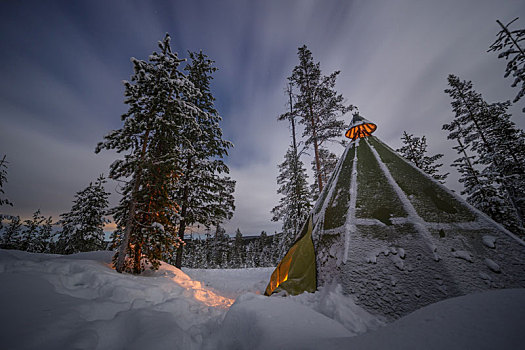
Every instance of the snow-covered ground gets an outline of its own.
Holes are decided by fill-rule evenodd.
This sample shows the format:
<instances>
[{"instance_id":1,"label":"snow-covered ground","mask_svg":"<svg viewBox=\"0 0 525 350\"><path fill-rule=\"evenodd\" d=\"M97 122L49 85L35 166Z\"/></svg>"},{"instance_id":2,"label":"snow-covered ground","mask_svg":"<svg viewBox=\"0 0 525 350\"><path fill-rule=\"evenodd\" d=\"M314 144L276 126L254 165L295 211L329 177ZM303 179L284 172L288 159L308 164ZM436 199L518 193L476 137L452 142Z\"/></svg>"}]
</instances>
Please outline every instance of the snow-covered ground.
<instances>
[{"instance_id":1,"label":"snow-covered ground","mask_svg":"<svg viewBox=\"0 0 525 350\"><path fill-rule=\"evenodd\" d=\"M181 271L164 263L159 270L140 277L117 273L110 268L111 252L97 252L63 256L0 250L0 349L11 349L343 349L521 349L525 344L525 289L514 289L493 291L446 300L423 308L389 325L357 306L351 297L342 295L340 286L328 286L315 293L291 297L273 296L269 298L261 295L273 269L213 270L185 269Z\"/></svg>"}]
</instances>

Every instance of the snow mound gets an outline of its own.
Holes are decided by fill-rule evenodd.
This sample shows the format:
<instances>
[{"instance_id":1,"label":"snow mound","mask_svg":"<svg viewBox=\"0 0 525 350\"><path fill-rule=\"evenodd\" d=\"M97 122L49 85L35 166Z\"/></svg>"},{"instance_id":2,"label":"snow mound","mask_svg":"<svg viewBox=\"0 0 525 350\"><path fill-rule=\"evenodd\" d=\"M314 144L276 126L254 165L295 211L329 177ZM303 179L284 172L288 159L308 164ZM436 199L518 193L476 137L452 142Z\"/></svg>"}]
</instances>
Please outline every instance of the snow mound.
<instances>
[{"instance_id":1,"label":"snow mound","mask_svg":"<svg viewBox=\"0 0 525 350\"><path fill-rule=\"evenodd\" d=\"M328 284L318 289L320 290L315 293L304 293L300 295L289 297L295 301L308 306L314 310L338 322L354 335L360 334L377 328L385 323L383 318L375 316L356 304L353 298L349 295L343 295L341 284Z\"/></svg>"},{"instance_id":2,"label":"snow mound","mask_svg":"<svg viewBox=\"0 0 525 350\"><path fill-rule=\"evenodd\" d=\"M158 271L149 271L140 276L117 273L110 267L112 252L85 253L68 256L37 254L0 250L0 282L3 287L0 293L0 306L8 315L18 315L1 327L0 342L3 348L44 349L78 348L83 349L112 349L116 348L135 349L153 348L158 349L167 348L198 349L204 336L218 326L227 310L234 300L221 295L201 282L192 279L182 271L168 264L162 264Z\"/></svg>"},{"instance_id":3,"label":"snow mound","mask_svg":"<svg viewBox=\"0 0 525 350\"><path fill-rule=\"evenodd\" d=\"M522 328L525 317L525 289L508 289L506 290L495 290L444 300L420 309L376 331L350 338L339 338L327 340L321 340L313 346L304 347L304 349L349 349L358 350L362 349L389 350L395 349L412 350L424 349L428 350L441 349L455 350L474 349L482 350L497 349L521 349L525 343L525 334Z\"/></svg>"},{"instance_id":4,"label":"snow mound","mask_svg":"<svg viewBox=\"0 0 525 350\"><path fill-rule=\"evenodd\" d=\"M268 297L252 294L245 294L236 301L227 314L220 330L205 343L204 349L298 349L320 339L328 339L336 337L346 337L353 334L337 322L299 303L291 302L289 298L273 297ZM291 323L290 317L294 319Z\"/></svg>"}]
</instances>

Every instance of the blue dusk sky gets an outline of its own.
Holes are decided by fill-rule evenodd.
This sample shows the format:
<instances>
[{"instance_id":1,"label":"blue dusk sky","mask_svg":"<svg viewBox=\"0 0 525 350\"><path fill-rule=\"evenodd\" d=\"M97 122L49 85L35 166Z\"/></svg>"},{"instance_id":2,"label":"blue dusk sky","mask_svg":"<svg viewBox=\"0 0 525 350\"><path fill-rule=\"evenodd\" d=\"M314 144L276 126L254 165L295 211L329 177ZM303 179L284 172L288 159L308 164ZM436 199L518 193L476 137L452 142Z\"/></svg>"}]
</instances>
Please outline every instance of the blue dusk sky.
<instances>
[{"instance_id":1,"label":"blue dusk sky","mask_svg":"<svg viewBox=\"0 0 525 350\"><path fill-rule=\"evenodd\" d=\"M452 119L450 99L444 92L447 75L453 73L465 80L472 80L474 87L490 102L512 99L517 92L503 76L506 63L495 54L486 52L499 30L496 19L505 23L522 14L517 27L525 27L525 1L454 0L288 1L123 1L0 1L0 155L6 154L9 162L8 182L4 191L15 207L2 207L2 212L28 217L37 209L55 218L70 209L74 195L102 173L107 174L116 155L110 152L94 153L95 146L108 132L121 126L120 117L125 111L122 80L128 80L133 71L130 56L146 60L167 32L172 36L172 49L187 58L187 51L203 50L218 66L212 86L225 137L236 145L226 160L236 181L236 211L232 220L225 224L228 234L239 228L246 235L279 231L281 224L271 221L270 211L278 202L276 178L279 165L291 140L287 123L277 121L278 115L286 111L285 84L298 60L297 49L306 43L325 75L340 69L336 89L345 97L346 103L358 106L362 115L379 126L375 135L394 148L400 147L402 131L427 136L430 154L445 153L443 161L447 167L456 157L441 126ZM512 108L513 120L524 128L523 100ZM447 183L450 188L460 190L457 173L452 172ZM116 182L107 183L113 205L117 203ZM332 150L339 156L343 148L335 145ZM348 124L352 116L346 115L343 120ZM308 166L311 160L306 155L303 160Z\"/></svg>"}]
</instances>

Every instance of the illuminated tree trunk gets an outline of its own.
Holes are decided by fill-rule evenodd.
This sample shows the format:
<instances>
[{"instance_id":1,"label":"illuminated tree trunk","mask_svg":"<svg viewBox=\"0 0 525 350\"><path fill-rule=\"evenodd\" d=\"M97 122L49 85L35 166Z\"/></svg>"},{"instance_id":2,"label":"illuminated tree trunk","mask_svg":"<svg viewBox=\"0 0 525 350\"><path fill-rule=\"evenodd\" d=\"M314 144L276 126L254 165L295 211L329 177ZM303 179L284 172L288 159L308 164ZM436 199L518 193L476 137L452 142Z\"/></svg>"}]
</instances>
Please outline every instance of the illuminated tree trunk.
<instances>
[{"instance_id":1,"label":"illuminated tree trunk","mask_svg":"<svg viewBox=\"0 0 525 350\"><path fill-rule=\"evenodd\" d=\"M178 236L181 244L177 247L175 266L180 269L182 265L183 250L183 246L182 242L184 241L184 235L186 227L186 219L188 204L189 188L187 183L184 188L181 206L181 218L179 226ZM191 169L191 158L189 158L187 164L187 171L188 173L184 175L189 177Z\"/></svg>"},{"instance_id":2,"label":"illuminated tree trunk","mask_svg":"<svg viewBox=\"0 0 525 350\"><path fill-rule=\"evenodd\" d=\"M117 262L115 266L117 272L121 273L123 271L125 264L125 258L127 254L129 243L129 239L134 225L136 206L136 195L139 189L141 177L142 169L139 162L134 178L134 185L131 198L128 217L127 217L124 235L120 244ZM144 160L148 142L149 134L150 130L147 129L144 136L143 141L140 158L142 163Z\"/></svg>"}]
</instances>

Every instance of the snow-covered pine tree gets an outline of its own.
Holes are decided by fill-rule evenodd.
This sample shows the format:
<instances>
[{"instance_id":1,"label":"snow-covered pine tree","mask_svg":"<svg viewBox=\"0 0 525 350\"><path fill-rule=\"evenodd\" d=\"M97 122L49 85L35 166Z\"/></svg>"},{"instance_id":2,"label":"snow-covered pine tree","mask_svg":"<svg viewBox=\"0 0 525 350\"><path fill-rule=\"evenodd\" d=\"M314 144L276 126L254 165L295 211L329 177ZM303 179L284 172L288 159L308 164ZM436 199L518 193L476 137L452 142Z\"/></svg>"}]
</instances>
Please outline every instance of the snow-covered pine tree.
<instances>
[{"instance_id":1,"label":"snow-covered pine tree","mask_svg":"<svg viewBox=\"0 0 525 350\"><path fill-rule=\"evenodd\" d=\"M260 264L259 266L262 267L266 267L275 266L272 258L273 254L272 255L273 243L273 237L268 237L267 233L263 230L259 238L261 249L259 260Z\"/></svg>"},{"instance_id":2,"label":"snow-covered pine tree","mask_svg":"<svg viewBox=\"0 0 525 350\"><path fill-rule=\"evenodd\" d=\"M184 265L182 266L186 267L193 268L195 264L193 260L195 251L195 244L193 239L190 235L190 238L185 240L184 243L183 259ZM174 261L173 257L171 257L166 260L166 262L170 264L174 263Z\"/></svg>"},{"instance_id":3,"label":"snow-covered pine tree","mask_svg":"<svg viewBox=\"0 0 525 350\"><path fill-rule=\"evenodd\" d=\"M242 234L239 228L237 228L236 233L233 244L232 263L232 267L237 268L241 268L245 267L245 265L246 253Z\"/></svg>"},{"instance_id":4,"label":"snow-covered pine tree","mask_svg":"<svg viewBox=\"0 0 525 350\"><path fill-rule=\"evenodd\" d=\"M188 73L188 78L200 93L195 95L187 96L187 100L203 112L195 115L199 128L186 131L186 137L192 140L191 147L182 149L182 170L183 174L177 185L176 200L180 207L180 216L178 234L180 240L184 240L184 233L187 227L196 223L202 224L208 227L212 225L217 226L226 219L230 219L235 208L233 194L235 187L235 181L224 175L229 173L229 169L222 159L228 154L228 149L234 145L230 142L222 139L222 131L219 125L222 119L215 108L214 103L215 99L212 94L210 88L213 73L217 70L213 65L214 62L201 52L197 53L190 52L191 63L184 68ZM179 267L182 265L183 245L179 245L174 266Z\"/></svg>"},{"instance_id":5,"label":"snow-covered pine tree","mask_svg":"<svg viewBox=\"0 0 525 350\"><path fill-rule=\"evenodd\" d=\"M517 129L510 119L510 115L506 113L511 102L487 104L479 93L473 90L471 81L462 81L454 75L449 75L448 80L450 88L445 90L452 98L452 107L455 114L454 122L443 127L451 132L457 131L465 147L471 150L477 154L475 166L481 166L481 172L491 184L498 193L498 197L503 198L506 204L502 204L501 211L511 213L516 218L502 223L510 230L519 234L523 231L523 223L524 211L523 202L524 172L524 140L523 131ZM509 224L517 222L510 227Z\"/></svg>"},{"instance_id":6,"label":"snow-covered pine tree","mask_svg":"<svg viewBox=\"0 0 525 350\"><path fill-rule=\"evenodd\" d=\"M271 212L273 214L272 221L282 221L282 240L280 246L281 251L280 256L283 256L292 244L306 219L312 207L311 200L311 194L308 188L306 169L301 161L295 157L294 149L291 146L286 153L284 162L279 165L279 174L277 178L277 183L279 186L277 193L282 196L278 205L273 208Z\"/></svg>"},{"instance_id":7,"label":"snow-covered pine tree","mask_svg":"<svg viewBox=\"0 0 525 350\"><path fill-rule=\"evenodd\" d=\"M108 200L109 193L105 191L104 186L106 179L101 174L94 183L92 182L85 188L75 194L72 208L69 212L61 214L61 218L57 223L63 227L59 233L58 248L59 252L63 254L70 254L90 251L103 250L106 248L104 240L104 224L110 222L105 217L109 203Z\"/></svg>"},{"instance_id":8,"label":"snow-covered pine tree","mask_svg":"<svg viewBox=\"0 0 525 350\"><path fill-rule=\"evenodd\" d=\"M191 149L194 141L190 136L197 134L199 129L198 117L205 114L189 100L201 94L179 69L182 60L170 48L170 37L167 33L165 38L159 42L159 51L149 56L148 62L131 58L135 70L130 82L125 81L125 103L130 107L122 117L123 125L120 129L111 132L97 145L96 152L106 149L116 150L118 153L127 152L124 158L116 161L111 165L109 178L124 182L120 204L112 210L118 229L115 244L119 246L119 250L115 257L115 267L118 272L129 270L137 274L144 270L146 261L150 263L154 269L158 268L161 259L169 257L180 242L177 237L175 223L178 217L178 207L174 197L175 185L182 172L183 150Z\"/></svg>"},{"instance_id":9,"label":"snow-covered pine tree","mask_svg":"<svg viewBox=\"0 0 525 350\"><path fill-rule=\"evenodd\" d=\"M195 268L207 268L206 259L204 240L200 239L200 237L194 237L192 232L189 237L190 238L185 239L184 244L183 257L182 261L184 267ZM167 262L174 265L176 257L176 252Z\"/></svg>"},{"instance_id":10,"label":"snow-covered pine tree","mask_svg":"<svg viewBox=\"0 0 525 350\"><path fill-rule=\"evenodd\" d=\"M52 253L53 241L52 243L53 235L53 227L52 229L53 221L51 216L46 218L42 216L43 220L39 226L38 230L38 234L33 242L33 252L42 253Z\"/></svg>"},{"instance_id":11,"label":"snow-covered pine tree","mask_svg":"<svg viewBox=\"0 0 525 350\"><path fill-rule=\"evenodd\" d=\"M5 249L21 249L21 235L22 223L19 216L11 216L5 220L9 223L4 224L4 228L2 232L2 236L1 241L0 248Z\"/></svg>"},{"instance_id":12,"label":"snow-covered pine tree","mask_svg":"<svg viewBox=\"0 0 525 350\"><path fill-rule=\"evenodd\" d=\"M8 163L6 159L6 155L4 155L0 161L0 207L4 205L8 205L10 206L14 205L6 198L2 198L5 193L3 189L4 184L7 182L7 165ZM3 220L5 216L1 213L0 214L0 233L3 227Z\"/></svg>"},{"instance_id":13,"label":"snow-covered pine tree","mask_svg":"<svg viewBox=\"0 0 525 350\"><path fill-rule=\"evenodd\" d=\"M283 223L283 229L278 255L280 257L284 255L293 242L298 232L300 226L311 208L311 195L307 189L307 175L300 158L300 154L296 137L296 114L294 110L293 93L293 86L290 82L286 90L289 99L288 104L290 111L279 116L277 120L288 120L290 124L292 141L291 147L285 155L285 161L279 165L280 174L277 179L277 184L280 186L277 192L283 195L280 201L280 204L272 209L273 221L277 221L281 220Z\"/></svg>"},{"instance_id":14,"label":"snow-covered pine tree","mask_svg":"<svg viewBox=\"0 0 525 350\"><path fill-rule=\"evenodd\" d=\"M190 268L203 268L202 256L200 256L201 240L197 238L193 238L191 235L190 238L185 240L185 247L183 253L183 266ZM166 261L170 264L174 264L175 260L175 256L174 256Z\"/></svg>"},{"instance_id":15,"label":"snow-covered pine tree","mask_svg":"<svg viewBox=\"0 0 525 350\"><path fill-rule=\"evenodd\" d=\"M20 234L19 244L15 249L23 250L29 252L46 253L51 252L49 248L50 244L52 228L52 217L45 218L41 213L39 208L33 215L31 219L27 219L23 221L23 228Z\"/></svg>"},{"instance_id":16,"label":"snow-covered pine tree","mask_svg":"<svg viewBox=\"0 0 525 350\"><path fill-rule=\"evenodd\" d=\"M284 256L281 251L282 233L277 233L276 230L272 236L271 260L273 263L272 267L273 266L275 266L282 260L282 256Z\"/></svg>"},{"instance_id":17,"label":"snow-covered pine tree","mask_svg":"<svg viewBox=\"0 0 525 350\"><path fill-rule=\"evenodd\" d=\"M252 239L248 244L246 248L246 261L247 267L253 268L254 267L259 267L260 265L260 257L262 249L260 245L260 240L258 239Z\"/></svg>"},{"instance_id":18,"label":"snow-covered pine tree","mask_svg":"<svg viewBox=\"0 0 525 350\"><path fill-rule=\"evenodd\" d=\"M205 234L205 238L203 241L202 249L203 255L203 268L213 268L214 244L214 239L211 233L211 228L207 228Z\"/></svg>"},{"instance_id":19,"label":"snow-covered pine tree","mask_svg":"<svg viewBox=\"0 0 525 350\"><path fill-rule=\"evenodd\" d=\"M299 117L301 122L305 127L302 137L306 137L305 146L314 148L314 157L316 164L316 174L320 193L323 188L323 184L319 150L324 143L341 136L344 130L344 122L338 118L354 108L351 106L345 106L343 96L335 91L336 78L340 72L336 71L328 76L321 76L320 63L314 63L311 51L304 45L298 49L299 63L293 70L291 77L288 78L291 83L299 89L294 106L294 111Z\"/></svg>"},{"instance_id":20,"label":"snow-covered pine tree","mask_svg":"<svg viewBox=\"0 0 525 350\"><path fill-rule=\"evenodd\" d=\"M224 228L217 224L211 247L212 255L212 266L215 268L227 268L228 257L229 249L229 237L226 233Z\"/></svg>"},{"instance_id":21,"label":"snow-covered pine tree","mask_svg":"<svg viewBox=\"0 0 525 350\"><path fill-rule=\"evenodd\" d=\"M25 251L30 251L33 247L33 242L38 234L38 228L41 221L41 217L39 208L33 215L32 219L27 219L23 221L23 228L20 234L19 244L17 249Z\"/></svg>"},{"instance_id":22,"label":"snow-covered pine tree","mask_svg":"<svg viewBox=\"0 0 525 350\"><path fill-rule=\"evenodd\" d=\"M521 223L521 230L523 235L525 232L525 133L514 124L510 119L511 115L507 112L511 104L509 100L504 102L498 102L484 105L485 111L481 119L481 126L486 132L485 136L492 148L492 152L487 148L480 148L486 152L480 152L480 163L488 165L485 171L493 173L496 179L501 176L509 191L511 200L517 209L518 217Z\"/></svg>"},{"instance_id":23,"label":"snow-covered pine tree","mask_svg":"<svg viewBox=\"0 0 525 350\"><path fill-rule=\"evenodd\" d=\"M411 162L417 167L443 184L448 174L439 174L439 169L443 164L435 162L442 158L444 154L437 154L433 156L427 156L427 145L425 136L417 137L404 131L401 139L404 145L395 151Z\"/></svg>"},{"instance_id":24,"label":"snow-covered pine tree","mask_svg":"<svg viewBox=\"0 0 525 350\"><path fill-rule=\"evenodd\" d=\"M498 58L504 58L508 60L504 76L506 78L512 75L514 80L511 86L514 87L519 87L519 91L513 101L515 103L519 101L525 94L525 45L522 44L525 39L525 29L521 29L511 30L510 27L518 18L516 18L506 25L502 24L498 19L497 22L502 29L497 35L497 39L490 47L489 51L499 52ZM525 112L525 106L522 111Z\"/></svg>"},{"instance_id":25,"label":"snow-covered pine tree","mask_svg":"<svg viewBox=\"0 0 525 350\"><path fill-rule=\"evenodd\" d=\"M206 245L206 244L205 240L199 239L194 241L195 243L195 248L193 254L194 268L208 268Z\"/></svg>"},{"instance_id":26,"label":"snow-covered pine tree","mask_svg":"<svg viewBox=\"0 0 525 350\"><path fill-rule=\"evenodd\" d=\"M459 182L463 184L464 188L460 193L466 196L466 200L475 207L485 213L497 222L501 223L508 228L512 230L516 229L518 224L514 213L499 190L493 186L494 181L478 170L479 167L474 166L479 162L475 156L467 154L470 153L463 143L463 131L461 125L453 125L457 122L454 121L450 124L444 124L443 129L451 131L447 138L455 140L459 144L453 147L459 155L459 158L454 161L452 166L456 167L460 175Z\"/></svg>"}]
</instances>

